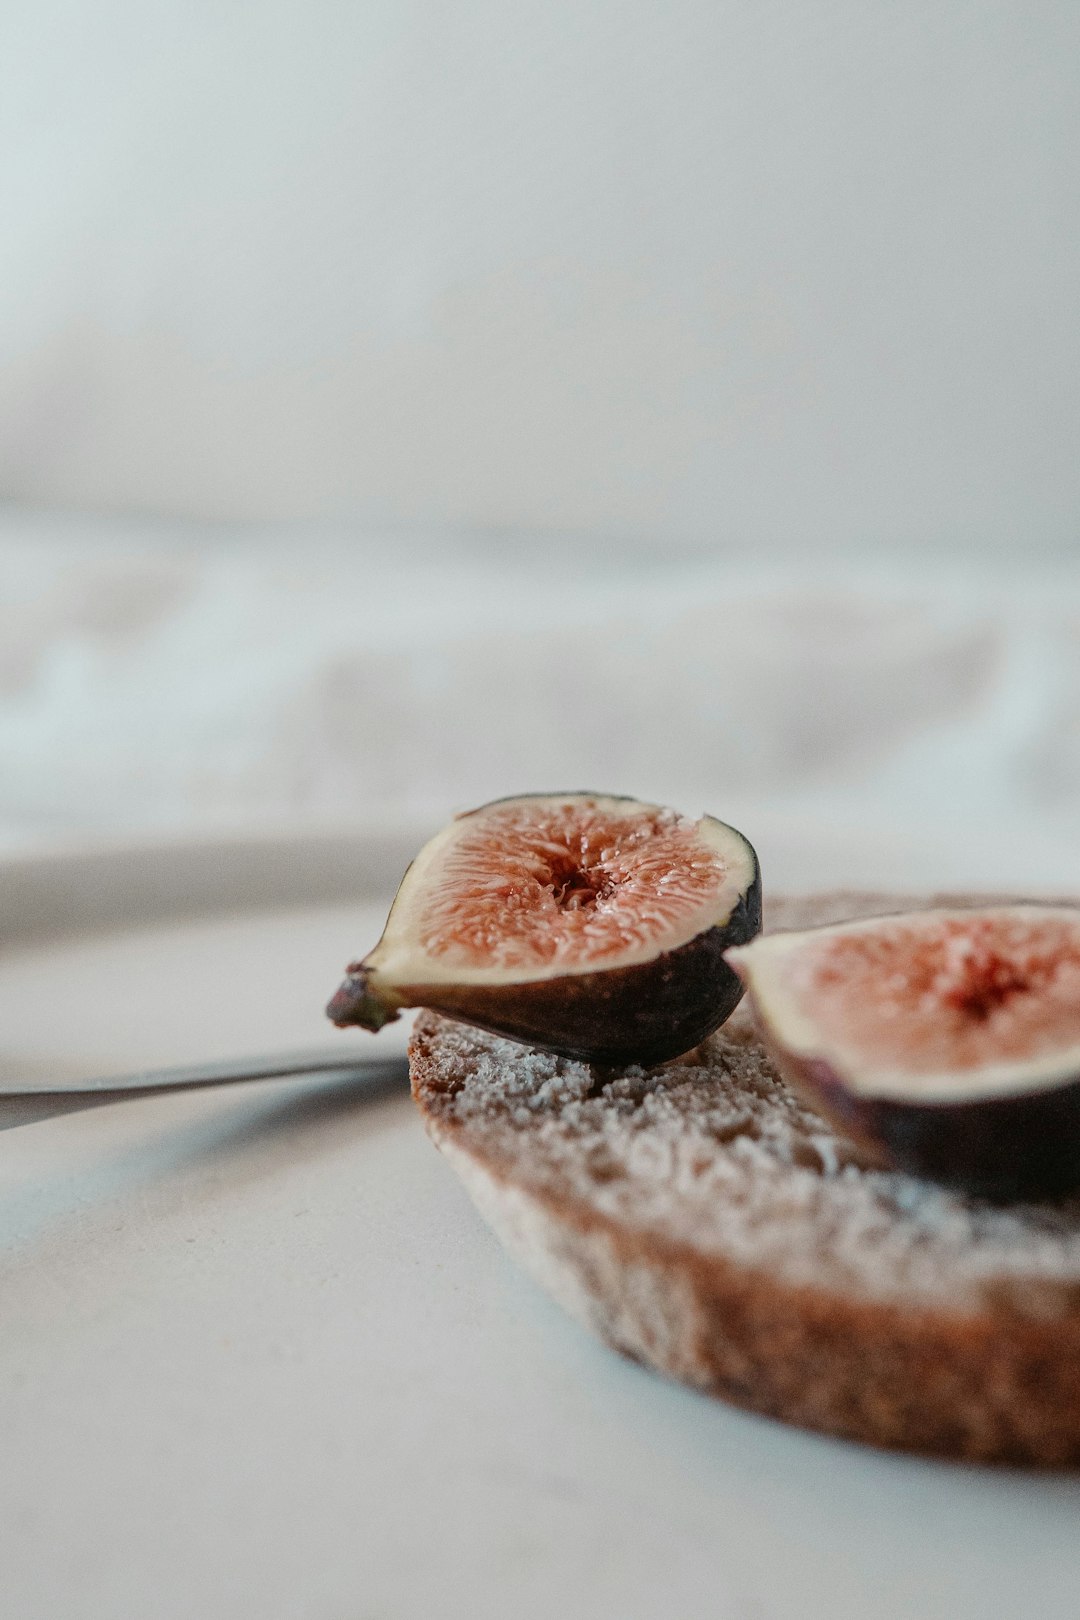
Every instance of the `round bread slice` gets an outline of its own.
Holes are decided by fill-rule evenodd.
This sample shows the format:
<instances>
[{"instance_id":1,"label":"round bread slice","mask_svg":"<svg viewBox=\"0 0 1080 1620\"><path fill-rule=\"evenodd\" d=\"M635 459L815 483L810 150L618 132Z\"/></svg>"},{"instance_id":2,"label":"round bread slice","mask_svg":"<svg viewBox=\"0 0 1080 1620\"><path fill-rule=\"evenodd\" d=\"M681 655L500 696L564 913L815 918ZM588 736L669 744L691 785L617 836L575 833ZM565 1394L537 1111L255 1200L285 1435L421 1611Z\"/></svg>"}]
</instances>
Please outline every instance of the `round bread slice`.
<instances>
[{"instance_id":1,"label":"round bread slice","mask_svg":"<svg viewBox=\"0 0 1080 1620\"><path fill-rule=\"evenodd\" d=\"M695 1052L653 1069L602 1070L532 1050L430 1013L418 1019L410 1049L413 1093L430 1133L507 1249L569 1312L616 1349L696 1388L791 1423L872 1444L976 1460L1059 1467L1080 1464L1080 1200L998 1207L862 1162L859 1151L801 1103L781 1081L743 1009ZM768 925L789 929L925 905L963 905L958 896L906 897L839 893L769 904Z\"/></svg>"}]
</instances>

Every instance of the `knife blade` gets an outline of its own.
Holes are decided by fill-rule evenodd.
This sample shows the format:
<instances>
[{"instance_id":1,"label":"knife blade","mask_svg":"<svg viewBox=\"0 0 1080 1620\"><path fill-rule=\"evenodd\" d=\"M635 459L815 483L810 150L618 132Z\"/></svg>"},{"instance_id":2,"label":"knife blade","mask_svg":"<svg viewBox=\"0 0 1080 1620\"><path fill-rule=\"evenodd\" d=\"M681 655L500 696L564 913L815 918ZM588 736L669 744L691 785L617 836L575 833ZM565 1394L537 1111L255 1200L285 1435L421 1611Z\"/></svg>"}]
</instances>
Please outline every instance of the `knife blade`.
<instances>
[{"instance_id":1,"label":"knife blade","mask_svg":"<svg viewBox=\"0 0 1080 1620\"><path fill-rule=\"evenodd\" d=\"M325 1048L129 1072L124 1074L52 1082L0 1082L0 1130L100 1104L170 1091L308 1075L332 1075L344 1082L354 1078L379 1091L407 1083L409 1063L404 1055L353 1055L329 1053Z\"/></svg>"}]
</instances>

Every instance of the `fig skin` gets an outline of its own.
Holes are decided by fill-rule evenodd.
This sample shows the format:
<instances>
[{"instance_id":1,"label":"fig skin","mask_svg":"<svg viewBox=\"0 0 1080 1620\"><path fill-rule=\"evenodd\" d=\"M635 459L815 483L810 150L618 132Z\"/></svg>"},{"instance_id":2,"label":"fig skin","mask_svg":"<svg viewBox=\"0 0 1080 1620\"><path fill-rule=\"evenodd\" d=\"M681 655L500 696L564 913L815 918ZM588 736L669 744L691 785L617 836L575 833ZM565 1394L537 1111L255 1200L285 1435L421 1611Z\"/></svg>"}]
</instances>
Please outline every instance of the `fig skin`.
<instances>
[{"instance_id":1,"label":"fig skin","mask_svg":"<svg viewBox=\"0 0 1080 1620\"><path fill-rule=\"evenodd\" d=\"M992 1202L1051 1199L1067 1195L1080 1187L1080 1076L1040 1091L953 1101L924 1102L855 1095L826 1059L805 1057L784 1049L768 1034L765 1043L784 1078L805 1100L869 1153L881 1167L898 1169ZM762 1014L750 997L760 1027L765 1027Z\"/></svg>"},{"instance_id":2,"label":"fig skin","mask_svg":"<svg viewBox=\"0 0 1080 1620\"><path fill-rule=\"evenodd\" d=\"M485 1030L565 1057L604 1066L655 1065L692 1049L728 1018L744 994L744 983L723 957L728 948L748 943L761 931L762 904L760 867L755 853L743 835L737 834L751 861L751 878L724 923L707 928L672 951L661 951L647 961L548 978L486 984L470 983L466 972L458 982L386 984L378 970L367 967L367 959L349 964L346 978L327 1006L327 1016L340 1027L356 1025L374 1030L397 1018L402 1007L425 1007ZM557 797L540 793L491 802L495 805L520 799ZM580 794L584 797L613 798L636 803L626 796Z\"/></svg>"}]
</instances>

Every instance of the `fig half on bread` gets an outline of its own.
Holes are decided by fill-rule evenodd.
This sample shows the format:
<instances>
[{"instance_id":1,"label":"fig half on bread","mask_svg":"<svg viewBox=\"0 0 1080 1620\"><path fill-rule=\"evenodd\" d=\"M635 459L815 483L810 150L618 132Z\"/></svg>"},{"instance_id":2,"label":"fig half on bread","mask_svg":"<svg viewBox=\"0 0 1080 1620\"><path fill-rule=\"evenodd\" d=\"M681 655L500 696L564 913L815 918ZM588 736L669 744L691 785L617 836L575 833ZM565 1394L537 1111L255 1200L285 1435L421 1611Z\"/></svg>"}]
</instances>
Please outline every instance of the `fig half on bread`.
<instances>
[{"instance_id":1,"label":"fig half on bread","mask_svg":"<svg viewBox=\"0 0 1080 1620\"><path fill-rule=\"evenodd\" d=\"M724 950L750 941L761 927L761 885L756 853L740 832L708 815L696 821L665 808L624 797L566 793L517 797L493 802L456 819L420 850L401 883L381 939L369 955L352 964L326 1011L334 1023L377 1030L407 1007L424 1007L551 1052L600 1064L661 1062L691 1049L727 1018L743 994L741 979L724 961Z\"/></svg>"},{"instance_id":2,"label":"fig half on bread","mask_svg":"<svg viewBox=\"0 0 1080 1620\"><path fill-rule=\"evenodd\" d=\"M774 934L728 952L728 960L746 982L759 1027L782 1074L818 1110L889 1164L978 1195L999 1199L1055 1196L1080 1186L1080 910L1059 906L1020 904L891 915L805 931Z\"/></svg>"}]
</instances>

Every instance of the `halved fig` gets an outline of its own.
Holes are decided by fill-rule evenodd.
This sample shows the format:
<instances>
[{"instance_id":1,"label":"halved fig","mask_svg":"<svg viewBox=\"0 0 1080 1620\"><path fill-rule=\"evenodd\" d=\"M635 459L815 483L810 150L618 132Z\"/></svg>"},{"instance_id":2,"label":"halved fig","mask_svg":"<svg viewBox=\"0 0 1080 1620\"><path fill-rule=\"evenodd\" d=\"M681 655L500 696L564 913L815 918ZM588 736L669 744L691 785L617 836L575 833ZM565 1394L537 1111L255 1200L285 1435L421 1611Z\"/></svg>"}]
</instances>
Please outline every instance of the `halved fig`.
<instances>
[{"instance_id":1,"label":"halved fig","mask_svg":"<svg viewBox=\"0 0 1080 1620\"><path fill-rule=\"evenodd\" d=\"M743 994L742 982L722 958L727 947L749 941L760 929L761 893L757 856L742 834L709 816L695 821L656 805L588 792L501 799L455 819L420 851L401 883L380 942L366 957L354 964L326 1011L335 1023L377 1030L407 1007L426 1007L546 1050L600 1064L657 1063L690 1049L727 1018Z\"/></svg>"},{"instance_id":2,"label":"halved fig","mask_svg":"<svg viewBox=\"0 0 1080 1620\"><path fill-rule=\"evenodd\" d=\"M758 1023L782 1073L810 1102L885 1163L992 1199L1056 1196L1080 1185L1080 911L1066 907L1025 905L894 915L795 933L777 933L728 952L727 959L747 985Z\"/></svg>"}]
</instances>

